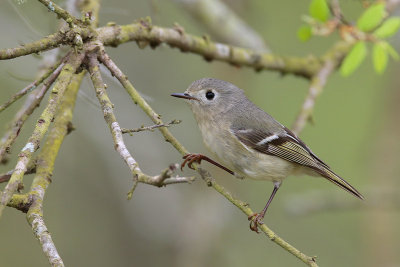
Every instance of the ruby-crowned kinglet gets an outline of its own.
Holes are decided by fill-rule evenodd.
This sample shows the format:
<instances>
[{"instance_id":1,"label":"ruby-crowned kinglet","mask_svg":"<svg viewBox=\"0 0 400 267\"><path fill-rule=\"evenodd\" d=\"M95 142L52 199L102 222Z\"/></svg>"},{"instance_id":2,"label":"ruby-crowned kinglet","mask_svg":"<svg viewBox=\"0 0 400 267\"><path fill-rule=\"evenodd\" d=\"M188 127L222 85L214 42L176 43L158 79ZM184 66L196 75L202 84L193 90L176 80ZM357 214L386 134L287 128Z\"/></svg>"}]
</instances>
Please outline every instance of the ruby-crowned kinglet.
<instances>
[{"instance_id":1,"label":"ruby-crowned kinglet","mask_svg":"<svg viewBox=\"0 0 400 267\"><path fill-rule=\"evenodd\" d=\"M265 207L261 212L249 217L251 221L250 228L258 232L258 226L261 222L269 205L282 182L287 176L304 174L323 177L361 199L364 197L352 186L332 171L329 166L321 160L292 132L254 104L247 98L242 90L230 83L221 80L210 78L203 78L192 83L184 93L174 93L172 96L186 99L194 115L200 129L205 145L220 160L230 168L229 169L200 154L192 154L186 155L182 167L188 162L189 168L194 161L199 163L203 159L212 163L238 177L246 177L258 180L265 180L274 182L274 189Z\"/></svg>"}]
</instances>

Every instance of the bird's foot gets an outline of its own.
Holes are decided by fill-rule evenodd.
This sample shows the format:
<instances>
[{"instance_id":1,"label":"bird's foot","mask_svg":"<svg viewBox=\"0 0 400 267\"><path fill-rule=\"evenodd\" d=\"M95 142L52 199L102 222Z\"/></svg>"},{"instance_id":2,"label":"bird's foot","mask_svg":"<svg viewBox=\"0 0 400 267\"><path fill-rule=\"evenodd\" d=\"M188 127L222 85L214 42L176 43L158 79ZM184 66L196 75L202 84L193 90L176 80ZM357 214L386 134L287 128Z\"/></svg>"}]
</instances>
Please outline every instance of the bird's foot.
<instances>
[{"instance_id":1,"label":"bird's foot","mask_svg":"<svg viewBox=\"0 0 400 267\"><path fill-rule=\"evenodd\" d=\"M181 169L182 171L184 167L187 163L187 165L190 169L194 169L192 165L195 162L199 164L201 163L201 159L202 161L205 157L204 155L200 154L187 154L183 156L184 161L183 162L181 165Z\"/></svg>"},{"instance_id":2,"label":"bird's foot","mask_svg":"<svg viewBox=\"0 0 400 267\"><path fill-rule=\"evenodd\" d=\"M200 154L190 154L190 153L183 156L184 161L181 165L181 171L187 162L187 164L190 169L194 169L192 165L194 162L200 164L202 160L205 160L214 165L224 170L232 175L235 175L235 173L229 169L213 160L204 155Z\"/></svg>"},{"instance_id":3,"label":"bird's foot","mask_svg":"<svg viewBox=\"0 0 400 267\"><path fill-rule=\"evenodd\" d=\"M255 233L259 233L258 227L263 224L265 224L262 221L264 217L264 214L260 213L255 213L247 217L250 222L250 228L251 230L257 232Z\"/></svg>"}]
</instances>

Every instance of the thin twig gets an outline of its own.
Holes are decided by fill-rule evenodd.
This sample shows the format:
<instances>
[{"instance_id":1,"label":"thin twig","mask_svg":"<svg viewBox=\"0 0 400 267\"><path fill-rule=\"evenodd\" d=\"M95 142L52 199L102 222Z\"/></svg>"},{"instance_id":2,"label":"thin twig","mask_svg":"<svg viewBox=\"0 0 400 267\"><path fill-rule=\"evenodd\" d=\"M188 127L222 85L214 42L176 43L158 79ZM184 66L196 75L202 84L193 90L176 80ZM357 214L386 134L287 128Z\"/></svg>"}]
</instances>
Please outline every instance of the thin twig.
<instances>
[{"instance_id":1,"label":"thin twig","mask_svg":"<svg viewBox=\"0 0 400 267\"><path fill-rule=\"evenodd\" d=\"M138 176L136 182L135 180L130 190L127 195L127 199L129 200L132 198L134 190L135 190L138 183L142 183L149 184L154 186L161 187L174 184L189 183L193 182L195 179L195 177L186 177L172 176L176 170L178 170L180 165L178 164L171 164L168 168L164 169L160 174L155 176L141 175Z\"/></svg>"},{"instance_id":2,"label":"thin twig","mask_svg":"<svg viewBox=\"0 0 400 267\"><path fill-rule=\"evenodd\" d=\"M100 60L109 70L113 76L115 76L129 94L133 102L139 106L150 118L156 125L161 124L165 123L160 119L160 115L156 113L148 103L144 99L133 86L127 77L111 59L106 52L102 50L99 55ZM169 131L166 127L161 127L157 129L162 133L166 140L172 144L180 153L184 155L188 153L187 151L179 142Z\"/></svg>"},{"instance_id":3,"label":"thin twig","mask_svg":"<svg viewBox=\"0 0 400 267\"><path fill-rule=\"evenodd\" d=\"M100 56L101 61L120 82L127 91L134 102L138 104L154 123L159 124L163 124L163 123L159 116L147 103L136 90L124 74L105 52L106 51L102 50ZM211 177L209 173L199 168L197 164L194 163L193 165L206 182L222 195L244 212L248 216L249 216L255 213L245 204L241 201L232 197L232 196L225 188L221 186ZM306 255L279 237L270 229L264 223L260 228L271 240L310 266L316 267L317 265L314 258ZM188 154L188 152L170 132L167 127L160 127L159 130L163 135L166 141L172 144L176 150L183 155Z\"/></svg>"},{"instance_id":4,"label":"thin twig","mask_svg":"<svg viewBox=\"0 0 400 267\"><path fill-rule=\"evenodd\" d=\"M181 123L181 120L175 120L175 119L165 124L158 124L150 126L141 126L140 128L132 129L121 128L122 134L138 132L145 131L153 131L158 128L161 127L169 127L172 125Z\"/></svg>"},{"instance_id":5,"label":"thin twig","mask_svg":"<svg viewBox=\"0 0 400 267\"><path fill-rule=\"evenodd\" d=\"M39 0L39 2L40 2L46 6L51 12L53 12L63 19L69 24L78 24L81 22L67 11L63 9L52 1L48 0Z\"/></svg>"},{"instance_id":6,"label":"thin twig","mask_svg":"<svg viewBox=\"0 0 400 267\"><path fill-rule=\"evenodd\" d=\"M15 94L6 102L2 105L0 107L0 112L1 112L12 104L26 94L26 93L31 92L39 85L53 73L59 73L61 70L62 66L60 67L61 64L63 64L62 61L58 64L55 64L44 73L41 77L30 84Z\"/></svg>"},{"instance_id":7,"label":"thin twig","mask_svg":"<svg viewBox=\"0 0 400 267\"><path fill-rule=\"evenodd\" d=\"M5 173L1 174L0 175L0 183L7 182L10 180L12 173L13 175L14 170L11 170ZM31 162L29 163L26 171L25 174L31 174L36 173L36 162L35 160L31 160Z\"/></svg>"},{"instance_id":8,"label":"thin twig","mask_svg":"<svg viewBox=\"0 0 400 267\"><path fill-rule=\"evenodd\" d=\"M315 105L316 98L321 94L324 87L329 76L334 70L335 64L331 61L326 61L325 64L318 74L311 79L309 91L304 101L301 109L293 125L292 129L294 133L299 134L304 128L307 121L311 116Z\"/></svg>"},{"instance_id":9,"label":"thin twig","mask_svg":"<svg viewBox=\"0 0 400 267\"><path fill-rule=\"evenodd\" d=\"M163 183L167 179L173 179L182 181L191 182L194 178L178 177L174 177L172 176L177 168L174 164L164 170L160 175L152 176L143 173L135 159L131 155L124 142L121 129L117 121L113 111L113 105L110 100L106 91L104 83L100 72L97 54L93 53L89 55L89 70L93 85L96 91L96 94L103 111L104 118L108 125L114 140L115 148L128 166L133 176L133 186L131 190L128 194L128 197L132 197L132 193L136 187L138 182L149 184L161 187L167 185Z\"/></svg>"},{"instance_id":10,"label":"thin twig","mask_svg":"<svg viewBox=\"0 0 400 267\"><path fill-rule=\"evenodd\" d=\"M307 121L311 118L317 97L321 94L326 84L328 78L332 73L340 64L348 52L351 47L351 44L344 42L337 42L334 46L327 51L323 56L322 59L323 64L319 70L315 75L311 77L309 91L307 95L292 127L293 133L299 134L303 129Z\"/></svg>"},{"instance_id":11,"label":"thin twig","mask_svg":"<svg viewBox=\"0 0 400 267\"><path fill-rule=\"evenodd\" d=\"M61 101L63 97L67 87L71 80L73 75L81 64L84 54L78 53L76 54L72 53L62 70L53 89L46 108L43 111L37 122L33 132L31 136L19 155L19 158L13 173L1 196L0 209L0 218L4 208L7 204L16 190L22 183L23 177L29 162L32 158L33 154L39 147L40 142L46 133Z\"/></svg>"},{"instance_id":12,"label":"thin twig","mask_svg":"<svg viewBox=\"0 0 400 267\"><path fill-rule=\"evenodd\" d=\"M50 76L44 83L42 87L35 90L29 96L29 97L22 107L17 113L12 121L11 128L7 131L3 137L0 142L0 162L4 162L7 153L10 153L11 148L19 134L20 131L25 122L33 112L37 108L41 102L44 96L48 90L57 78L65 64L66 63L62 62L58 66Z\"/></svg>"}]
</instances>

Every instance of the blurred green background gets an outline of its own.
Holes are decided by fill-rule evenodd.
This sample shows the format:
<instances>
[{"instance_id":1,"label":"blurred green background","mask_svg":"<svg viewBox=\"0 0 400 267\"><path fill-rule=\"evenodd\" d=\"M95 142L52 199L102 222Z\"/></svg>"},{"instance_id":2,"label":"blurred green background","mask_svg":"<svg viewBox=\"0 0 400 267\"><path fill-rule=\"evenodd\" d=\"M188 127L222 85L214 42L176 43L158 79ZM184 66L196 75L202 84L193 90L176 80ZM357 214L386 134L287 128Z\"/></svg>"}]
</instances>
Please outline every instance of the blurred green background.
<instances>
[{"instance_id":1,"label":"blurred green background","mask_svg":"<svg viewBox=\"0 0 400 267\"><path fill-rule=\"evenodd\" d=\"M87 97L96 100L93 89L86 78L81 90L85 96L78 99L73 122L77 130L67 137L57 160L52 183L47 191L44 207L45 220L61 256L68 266L303 266L301 262L261 234L257 235L249 230L246 216L198 178L193 184L176 185L160 188L139 184L131 201L125 199L132 183L129 170L114 150L111 136L99 108L87 101ZM399 198L398 193L400 168L399 115L400 110L399 65L391 62L385 75L374 74L370 58L349 79L333 74L316 105L314 113L314 125L308 124L300 137L330 166L364 194L366 201L361 203L349 194L324 180L307 177L289 177L284 183L268 212L265 221L276 233L306 254L317 257L320 266L400 266ZM264 71L258 74L248 68L236 68L220 62L207 63L201 57L164 46L140 50L134 42L106 50L164 120L181 119L182 123L171 128L172 133L192 152L206 153L198 128L188 107L182 102L169 96L172 92L183 92L192 81L204 77L213 77L229 81L244 89L251 100L290 128L308 90L308 82L301 78ZM305 44L297 40L296 32L301 24L301 16L307 13L309 1L264 1L226 0L228 4L264 38L275 54L303 56L323 54L338 37L314 38ZM35 40L54 31L57 24L56 19L38 1L0 1L0 48L7 48ZM171 27L176 21L189 33L201 35L208 31L172 0L137 1L117 0L101 2L100 25L113 21L119 24L128 24L141 17L150 16L156 25ZM21 211L7 208L0 221L0 266L48 266L47 261ZM181 156L156 132L142 132L125 138L128 148L146 173L154 175L171 163L181 162ZM27 56L0 62L0 103L34 79L40 57ZM204 162L214 176L237 197L248 203L256 212L262 209L272 189L272 183L235 179ZM114 104L117 117L122 127L129 128L152 124L138 107L132 104L121 86L107 74L108 91ZM8 165L0 167L1 173L12 168L18 152L24 144L40 111L36 111L23 129ZM349 20L355 20L363 9L362 1L341 1L343 12ZM23 100L0 114L1 134ZM399 50L398 36L390 42ZM24 180L28 189L32 177L28 176ZM183 175L197 175L186 168Z\"/></svg>"}]
</instances>

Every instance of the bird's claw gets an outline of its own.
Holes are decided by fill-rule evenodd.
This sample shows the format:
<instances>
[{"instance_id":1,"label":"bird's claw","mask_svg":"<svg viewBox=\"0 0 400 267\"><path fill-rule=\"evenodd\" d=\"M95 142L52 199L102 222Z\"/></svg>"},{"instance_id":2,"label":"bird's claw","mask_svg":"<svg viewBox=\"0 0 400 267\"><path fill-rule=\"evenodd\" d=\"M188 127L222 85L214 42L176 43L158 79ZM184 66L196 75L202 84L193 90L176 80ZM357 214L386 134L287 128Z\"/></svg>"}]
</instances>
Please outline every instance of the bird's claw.
<instances>
[{"instance_id":1,"label":"bird's claw","mask_svg":"<svg viewBox=\"0 0 400 267\"><path fill-rule=\"evenodd\" d=\"M255 232L258 233L259 233L259 231L258 227L263 224L262 220L264 216L260 213L255 213L247 217L250 222L250 229Z\"/></svg>"},{"instance_id":2,"label":"bird's claw","mask_svg":"<svg viewBox=\"0 0 400 267\"><path fill-rule=\"evenodd\" d=\"M195 168L191 165L195 162L199 164L200 164L202 159L203 159L203 155L199 154L187 154L183 156L184 161L183 162L181 165L181 172L186 164L190 169L194 169Z\"/></svg>"}]
</instances>

